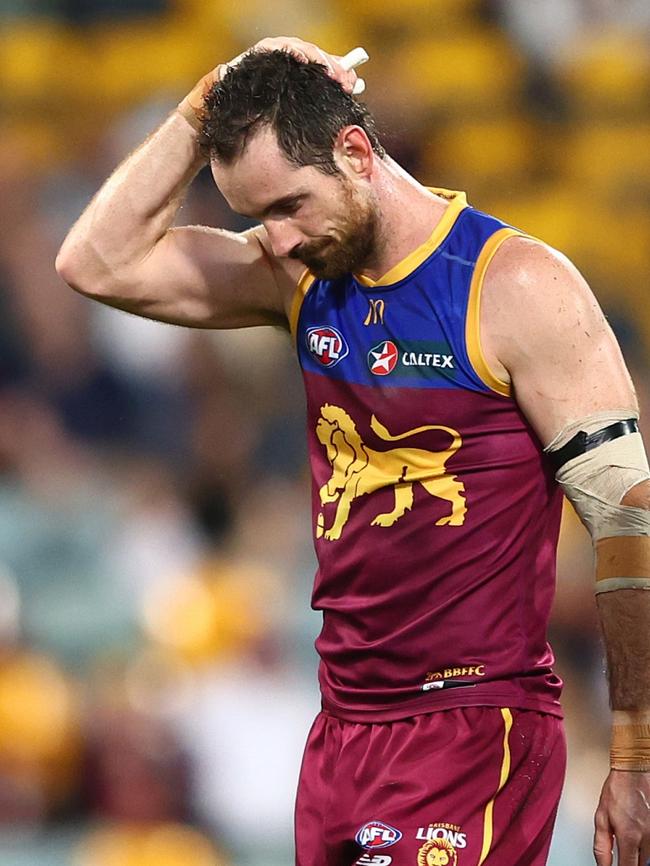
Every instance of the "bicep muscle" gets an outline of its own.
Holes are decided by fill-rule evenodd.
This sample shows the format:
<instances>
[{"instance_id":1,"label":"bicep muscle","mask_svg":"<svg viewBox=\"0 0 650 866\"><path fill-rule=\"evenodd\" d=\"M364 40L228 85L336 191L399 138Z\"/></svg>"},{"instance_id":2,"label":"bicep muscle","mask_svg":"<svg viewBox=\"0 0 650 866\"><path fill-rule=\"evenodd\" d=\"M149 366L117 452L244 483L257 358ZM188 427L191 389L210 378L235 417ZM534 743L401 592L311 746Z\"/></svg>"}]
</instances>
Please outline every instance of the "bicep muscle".
<instances>
[{"instance_id":1,"label":"bicep muscle","mask_svg":"<svg viewBox=\"0 0 650 866\"><path fill-rule=\"evenodd\" d=\"M289 280L282 281L260 238L258 228L239 234L224 230L199 226L188 226L170 229L138 267L133 277L135 284L124 288L125 292L108 302L137 314L180 325L208 328L233 328L257 325L286 325L284 294L290 289Z\"/></svg>"}]
</instances>

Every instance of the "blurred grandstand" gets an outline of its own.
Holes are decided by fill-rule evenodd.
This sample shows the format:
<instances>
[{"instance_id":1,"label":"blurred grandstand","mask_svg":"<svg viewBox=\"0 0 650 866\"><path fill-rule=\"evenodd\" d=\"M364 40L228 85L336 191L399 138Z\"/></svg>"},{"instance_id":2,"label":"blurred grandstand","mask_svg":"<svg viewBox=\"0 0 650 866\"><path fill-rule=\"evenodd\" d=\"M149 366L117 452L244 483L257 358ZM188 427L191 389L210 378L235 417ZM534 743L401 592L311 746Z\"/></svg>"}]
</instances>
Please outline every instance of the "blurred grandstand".
<instances>
[{"instance_id":1,"label":"blurred grandstand","mask_svg":"<svg viewBox=\"0 0 650 866\"><path fill-rule=\"evenodd\" d=\"M293 789L306 730L318 707L312 642L319 624L308 603L313 568L303 434L302 388L287 338L264 329L241 333L190 332L134 319L77 297L54 275L53 256L67 229L110 170L150 131L202 73L263 37L290 30L337 53L364 44L373 60L364 70L368 97L392 154L424 183L468 190L470 201L561 248L589 278L616 331L639 390L648 441L650 304L646 301L650 222L650 5L636 0L501 0L274 0L0 0L0 794L0 866L277 866L290 862ZM589 864L592 814L607 764L608 712L591 585L591 553L586 534L568 511L560 551L560 581L552 635L565 688L571 759L551 864ZM243 228L225 206L208 177L200 175L180 215L183 222Z\"/></svg>"}]
</instances>

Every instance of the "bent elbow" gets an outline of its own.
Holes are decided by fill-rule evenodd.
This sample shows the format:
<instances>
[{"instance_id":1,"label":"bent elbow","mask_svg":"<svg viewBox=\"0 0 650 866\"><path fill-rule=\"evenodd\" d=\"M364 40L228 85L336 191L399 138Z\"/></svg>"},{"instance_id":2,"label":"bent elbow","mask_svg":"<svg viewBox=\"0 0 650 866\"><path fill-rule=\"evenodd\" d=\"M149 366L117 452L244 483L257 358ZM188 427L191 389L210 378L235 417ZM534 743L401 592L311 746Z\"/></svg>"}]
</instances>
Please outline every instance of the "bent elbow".
<instances>
[{"instance_id":1,"label":"bent elbow","mask_svg":"<svg viewBox=\"0 0 650 866\"><path fill-rule=\"evenodd\" d=\"M107 294L106 280L100 279L96 269L89 267L82 254L64 242L55 259L54 267L59 277L74 290L79 293L91 298L100 299Z\"/></svg>"},{"instance_id":2,"label":"bent elbow","mask_svg":"<svg viewBox=\"0 0 650 866\"><path fill-rule=\"evenodd\" d=\"M62 280L73 288L77 289L77 277L74 259L66 250L64 244L57 254L54 265L58 275Z\"/></svg>"}]
</instances>

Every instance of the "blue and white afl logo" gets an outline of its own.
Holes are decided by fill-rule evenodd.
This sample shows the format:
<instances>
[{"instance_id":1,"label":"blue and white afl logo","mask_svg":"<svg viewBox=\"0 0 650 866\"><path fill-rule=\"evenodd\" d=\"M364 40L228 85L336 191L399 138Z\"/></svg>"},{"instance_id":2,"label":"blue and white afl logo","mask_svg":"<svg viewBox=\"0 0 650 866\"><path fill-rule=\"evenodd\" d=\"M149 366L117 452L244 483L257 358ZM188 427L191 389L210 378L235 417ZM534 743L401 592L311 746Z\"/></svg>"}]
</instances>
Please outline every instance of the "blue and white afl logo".
<instances>
[{"instance_id":1,"label":"blue and white afl logo","mask_svg":"<svg viewBox=\"0 0 650 866\"><path fill-rule=\"evenodd\" d=\"M402 837L402 833L398 830L380 821L370 821L360 828L355 837L356 842L363 848L372 850L389 847L399 841Z\"/></svg>"},{"instance_id":2,"label":"blue and white afl logo","mask_svg":"<svg viewBox=\"0 0 650 866\"><path fill-rule=\"evenodd\" d=\"M308 350L319 363L326 367L332 367L348 355L349 348L342 334L336 329L330 326L316 326L308 329L306 333L306 342Z\"/></svg>"}]
</instances>

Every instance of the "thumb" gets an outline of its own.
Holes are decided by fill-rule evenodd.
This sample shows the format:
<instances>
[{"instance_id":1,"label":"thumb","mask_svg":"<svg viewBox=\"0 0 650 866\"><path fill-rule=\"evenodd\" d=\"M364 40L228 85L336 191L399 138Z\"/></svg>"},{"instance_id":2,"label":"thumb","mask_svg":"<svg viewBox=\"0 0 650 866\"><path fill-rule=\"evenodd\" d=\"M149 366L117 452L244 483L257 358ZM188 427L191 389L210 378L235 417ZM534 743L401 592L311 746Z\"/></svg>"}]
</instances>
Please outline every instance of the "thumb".
<instances>
[{"instance_id":1,"label":"thumb","mask_svg":"<svg viewBox=\"0 0 650 866\"><path fill-rule=\"evenodd\" d=\"M613 832L607 816L600 810L596 812L595 821L595 831L593 849L595 860L598 866L612 866L613 862Z\"/></svg>"}]
</instances>

